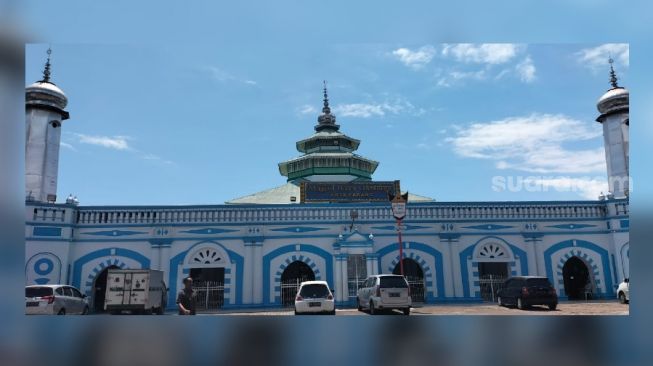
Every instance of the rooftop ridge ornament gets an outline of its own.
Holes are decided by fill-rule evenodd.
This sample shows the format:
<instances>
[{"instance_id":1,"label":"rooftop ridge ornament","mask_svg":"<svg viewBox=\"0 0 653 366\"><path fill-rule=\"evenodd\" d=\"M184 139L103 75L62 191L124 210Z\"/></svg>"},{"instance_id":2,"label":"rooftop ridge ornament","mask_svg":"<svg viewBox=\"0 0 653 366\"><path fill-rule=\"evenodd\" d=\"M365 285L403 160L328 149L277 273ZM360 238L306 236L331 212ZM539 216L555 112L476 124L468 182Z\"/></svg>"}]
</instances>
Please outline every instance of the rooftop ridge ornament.
<instances>
[{"instance_id":1,"label":"rooftop ridge ornament","mask_svg":"<svg viewBox=\"0 0 653 366\"><path fill-rule=\"evenodd\" d=\"M619 88L619 87L617 83L618 78L617 77L613 67L614 60L610 57L609 56L610 72L610 82L613 88Z\"/></svg>"},{"instance_id":2,"label":"rooftop ridge ornament","mask_svg":"<svg viewBox=\"0 0 653 366\"><path fill-rule=\"evenodd\" d=\"M41 82L48 83L52 83L50 82L51 70L50 72L51 65L50 60L50 56L52 52L50 46L47 51L47 59L43 73L43 79L39 81Z\"/></svg>"}]
</instances>

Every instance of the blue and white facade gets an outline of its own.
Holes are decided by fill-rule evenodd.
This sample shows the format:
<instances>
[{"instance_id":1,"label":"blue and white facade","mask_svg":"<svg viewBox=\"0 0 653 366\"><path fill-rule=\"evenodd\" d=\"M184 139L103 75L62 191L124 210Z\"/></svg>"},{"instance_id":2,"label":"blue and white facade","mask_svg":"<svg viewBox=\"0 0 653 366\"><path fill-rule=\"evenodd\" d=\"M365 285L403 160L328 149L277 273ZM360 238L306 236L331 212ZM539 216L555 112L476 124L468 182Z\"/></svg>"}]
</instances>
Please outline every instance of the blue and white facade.
<instances>
[{"instance_id":1,"label":"blue and white facade","mask_svg":"<svg viewBox=\"0 0 653 366\"><path fill-rule=\"evenodd\" d=\"M282 279L285 270L294 263L303 262L312 272L315 279L327 280L334 290L338 305L353 304L350 257L359 258L365 274L392 273L399 262L396 226L389 204L379 203L253 203L189 206L81 206L71 198L65 203L48 202L40 197L29 197L26 203L26 251L25 276L27 284L65 283L75 286L92 297L98 276L108 267L158 269L164 272L169 291L168 307L175 307L174 296L181 287L182 278L201 268L221 269L223 276L224 307L264 307L281 305ZM488 263L498 263L506 268L508 275L540 275L549 277L562 299L566 296L563 269L570 258L580 259L588 271L589 289L594 297L614 297L617 284L629 275L629 197L609 194L606 198L594 201L516 202L437 202L430 200L410 200L402 232L404 257L418 264L423 277L424 302L431 303L481 300L481 276ZM61 115L65 106L57 105L58 110L28 100L27 125L41 123L31 109L39 108ZM601 112L605 121L628 120L627 96L626 106ZM53 156L46 155L27 164L28 172L41 172ZM607 140L624 136L612 132L605 142L627 155L627 142L619 144ZM627 174L627 165L608 164L620 170L615 174ZM612 151L607 154L616 162L618 157ZM357 218L352 222L351 211L357 211Z\"/></svg>"}]
</instances>

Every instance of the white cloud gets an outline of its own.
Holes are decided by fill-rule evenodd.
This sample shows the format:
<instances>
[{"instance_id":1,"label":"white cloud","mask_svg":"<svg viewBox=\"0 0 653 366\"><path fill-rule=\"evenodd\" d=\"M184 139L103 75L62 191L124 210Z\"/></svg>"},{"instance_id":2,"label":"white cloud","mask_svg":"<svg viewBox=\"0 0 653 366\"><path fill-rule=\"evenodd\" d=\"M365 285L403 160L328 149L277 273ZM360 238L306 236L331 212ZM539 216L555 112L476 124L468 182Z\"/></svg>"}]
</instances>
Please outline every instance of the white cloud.
<instances>
[{"instance_id":1,"label":"white cloud","mask_svg":"<svg viewBox=\"0 0 653 366\"><path fill-rule=\"evenodd\" d=\"M527 56L523 61L516 65L516 69L519 75L522 82L530 83L535 80L536 76L536 69L530 56Z\"/></svg>"},{"instance_id":2,"label":"white cloud","mask_svg":"<svg viewBox=\"0 0 653 366\"><path fill-rule=\"evenodd\" d=\"M245 84L254 86L258 84L256 81L249 79L243 79L236 76L218 67L214 66L206 66L201 69L206 71L211 75L214 80L221 82L227 82L231 81L240 82Z\"/></svg>"},{"instance_id":3,"label":"white cloud","mask_svg":"<svg viewBox=\"0 0 653 366\"><path fill-rule=\"evenodd\" d=\"M335 114L343 116L358 117L367 118L373 116L385 116L385 111L381 105L368 104L360 103L355 103L351 104L342 104L338 105L333 108Z\"/></svg>"},{"instance_id":4,"label":"white cloud","mask_svg":"<svg viewBox=\"0 0 653 366\"><path fill-rule=\"evenodd\" d=\"M527 177L524 181L526 184L542 188L542 190L554 189L561 192L576 192L586 199L596 200L601 193L606 193L608 190L608 185L606 180L602 178L596 178L582 177L578 178L568 177Z\"/></svg>"},{"instance_id":5,"label":"white cloud","mask_svg":"<svg viewBox=\"0 0 653 366\"><path fill-rule=\"evenodd\" d=\"M582 122L563 115L541 114L531 114L530 116L512 117L501 120L482 123L475 123L458 129L455 135L446 139L453 147L455 154L465 157L494 160L497 169L513 169L530 172L545 173L557 172L562 173L575 173L606 172L603 148L570 150L563 145L599 138L602 134L600 127L590 122Z\"/></svg>"},{"instance_id":6,"label":"white cloud","mask_svg":"<svg viewBox=\"0 0 653 366\"><path fill-rule=\"evenodd\" d=\"M334 114L346 117L354 117L367 118L375 116L381 117L390 114L396 115L403 114L408 114L412 116L421 116L427 113L425 109L416 107L408 101L402 98L396 98L395 100L389 101L385 101L381 103L364 103L338 104L332 108Z\"/></svg>"},{"instance_id":7,"label":"white cloud","mask_svg":"<svg viewBox=\"0 0 653 366\"><path fill-rule=\"evenodd\" d=\"M117 150L131 150L127 140L131 138L124 136L96 136L81 134L75 134L78 138L80 143L94 145Z\"/></svg>"},{"instance_id":8,"label":"white cloud","mask_svg":"<svg viewBox=\"0 0 653 366\"><path fill-rule=\"evenodd\" d=\"M501 64L509 61L516 56L521 47L521 46L514 44L466 44L448 44L443 46L442 53L443 56L451 56L455 59L462 62L469 63Z\"/></svg>"},{"instance_id":9,"label":"white cloud","mask_svg":"<svg viewBox=\"0 0 653 366\"><path fill-rule=\"evenodd\" d=\"M608 67L608 60L611 56L621 67L629 67L629 44L612 44L605 44L595 47L582 49L575 54L579 63L595 70L604 69L605 71Z\"/></svg>"},{"instance_id":10,"label":"white cloud","mask_svg":"<svg viewBox=\"0 0 653 366\"><path fill-rule=\"evenodd\" d=\"M141 156L145 160L156 162L168 165L172 165L175 163L174 162L162 158L157 155L148 153Z\"/></svg>"},{"instance_id":11,"label":"white cloud","mask_svg":"<svg viewBox=\"0 0 653 366\"><path fill-rule=\"evenodd\" d=\"M77 151L74 146L68 143L61 141L60 142L60 146L73 151Z\"/></svg>"},{"instance_id":12,"label":"white cloud","mask_svg":"<svg viewBox=\"0 0 653 366\"><path fill-rule=\"evenodd\" d=\"M298 113L303 115L306 114L313 114L317 112L317 110L314 106L307 104L306 104L298 108Z\"/></svg>"},{"instance_id":13,"label":"white cloud","mask_svg":"<svg viewBox=\"0 0 653 366\"><path fill-rule=\"evenodd\" d=\"M477 81L485 79L487 75L486 70L482 70L461 72L463 71L451 71L449 72L438 80L437 85L443 87L450 87L454 85L459 84L467 80L475 80Z\"/></svg>"},{"instance_id":14,"label":"white cloud","mask_svg":"<svg viewBox=\"0 0 653 366\"><path fill-rule=\"evenodd\" d=\"M419 69L431 62L436 53L435 47L430 46L424 46L416 50L411 50L407 48L400 48L393 51L392 54L401 62L405 65L414 69Z\"/></svg>"}]
</instances>

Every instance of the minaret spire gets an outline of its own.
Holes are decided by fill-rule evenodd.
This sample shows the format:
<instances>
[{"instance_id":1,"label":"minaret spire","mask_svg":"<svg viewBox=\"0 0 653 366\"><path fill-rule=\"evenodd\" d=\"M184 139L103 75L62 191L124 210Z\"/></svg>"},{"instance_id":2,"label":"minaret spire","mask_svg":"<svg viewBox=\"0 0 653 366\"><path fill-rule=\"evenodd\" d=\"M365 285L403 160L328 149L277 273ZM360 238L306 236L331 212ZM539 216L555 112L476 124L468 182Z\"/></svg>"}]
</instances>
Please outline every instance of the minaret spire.
<instances>
[{"instance_id":1,"label":"minaret spire","mask_svg":"<svg viewBox=\"0 0 653 366\"><path fill-rule=\"evenodd\" d=\"M51 67L50 58L51 52L52 54L51 48L48 48L47 53L47 59L43 73L43 79L39 81L42 81L40 82L50 83L50 77L51 73L50 69Z\"/></svg>"},{"instance_id":2,"label":"minaret spire","mask_svg":"<svg viewBox=\"0 0 653 366\"><path fill-rule=\"evenodd\" d=\"M324 103L323 110L322 110L325 114L329 114L330 112L329 102L328 97L327 88L327 84L326 80L323 80L323 86L324 84L323 92L324 96L323 103Z\"/></svg>"},{"instance_id":3,"label":"minaret spire","mask_svg":"<svg viewBox=\"0 0 653 366\"><path fill-rule=\"evenodd\" d=\"M610 82L613 88L619 88L618 84L617 83L618 78L617 77L613 67L614 60L610 57L609 59L610 67Z\"/></svg>"}]
</instances>

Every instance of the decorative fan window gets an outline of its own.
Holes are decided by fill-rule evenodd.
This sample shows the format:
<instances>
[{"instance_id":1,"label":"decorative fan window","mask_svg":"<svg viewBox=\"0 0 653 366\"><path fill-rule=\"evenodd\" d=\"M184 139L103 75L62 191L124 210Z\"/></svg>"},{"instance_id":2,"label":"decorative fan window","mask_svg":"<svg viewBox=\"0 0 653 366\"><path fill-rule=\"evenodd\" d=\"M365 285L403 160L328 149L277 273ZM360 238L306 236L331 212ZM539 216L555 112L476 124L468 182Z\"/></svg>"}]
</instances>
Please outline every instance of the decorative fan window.
<instances>
[{"instance_id":1,"label":"decorative fan window","mask_svg":"<svg viewBox=\"0 0 653 366\"><path fill-rule=\"evenodd\" d=\"M478 253L478 257L485 259L496 259L507 258L507 255L504 249L500 245L490 243L483 246Z\"/></svg>"},{"instance_id":2,"label":"decorative fan window","mask_svg":"<svg viewBox=\"0 0 653 366\"><path fill-rule=\"evenodd\" d=\"M199 251L195 254L191 261L191 263L207 265L216 263L221 261L222 259L219 253L215 250L210 248L206 248Z\"/></svg>"}]
</instances>

